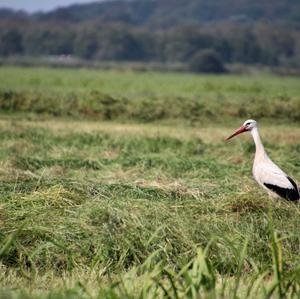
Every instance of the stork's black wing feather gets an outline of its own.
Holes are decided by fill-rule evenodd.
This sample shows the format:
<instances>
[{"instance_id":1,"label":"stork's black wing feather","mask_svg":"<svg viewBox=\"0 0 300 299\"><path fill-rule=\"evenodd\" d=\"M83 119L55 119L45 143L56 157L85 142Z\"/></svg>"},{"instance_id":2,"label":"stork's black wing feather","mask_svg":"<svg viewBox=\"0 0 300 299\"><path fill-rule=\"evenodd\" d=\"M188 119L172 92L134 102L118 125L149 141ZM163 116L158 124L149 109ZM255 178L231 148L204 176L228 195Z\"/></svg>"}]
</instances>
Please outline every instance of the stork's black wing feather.
<instances>
[{"instance_id":1,"label":"stork's black wing feather","mask_svg":"<svg viewBox=\"0 0 300 299\"><path fill-rule=\"evenodd\" d=\"M292 189L287 188L283 188L279 186L271 184L265 183L264 184L267 188L279 195L281 197L288 200L292 201L296 201L300 198L298 189L296 183L289 177L286 178L290 181L294 188Z\"/></svg>"},{"instance_id":2,"label":"stork's black wing feather","mask_svg":"<svg viewBox=\"0 0 300 299\"><path fill-rule=\"evenodd\" d=\"M291 183L295 189L298 193L298 197L299 195L299 191L297 185L293 179L288 176L287 177L287 178Z\"/></svg>"}]
</instances>

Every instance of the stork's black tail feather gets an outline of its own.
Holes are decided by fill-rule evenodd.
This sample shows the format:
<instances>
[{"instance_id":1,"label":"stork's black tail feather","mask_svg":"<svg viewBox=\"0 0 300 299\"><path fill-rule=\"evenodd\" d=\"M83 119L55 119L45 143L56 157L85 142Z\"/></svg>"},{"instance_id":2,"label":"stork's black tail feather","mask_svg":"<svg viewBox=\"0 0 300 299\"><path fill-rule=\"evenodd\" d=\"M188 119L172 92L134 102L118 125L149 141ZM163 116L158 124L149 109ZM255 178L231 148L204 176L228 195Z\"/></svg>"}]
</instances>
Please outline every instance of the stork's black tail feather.
<instances>
[{"instance_id":1,"label":"stork's black tail feather","mask_svg":"<svg viewBox=\"0 0 300 299\"><path fill-rule=\"evenodd\" d=\"M279 195L281 197L290 201L298 201L300 197L297 185L296 184L296 183L289 177L286 178L290 181L294 188L291 189L285 188L280 187L276 185L265 183L264 184L267 188Z\"/></svg>"}]
</instances>

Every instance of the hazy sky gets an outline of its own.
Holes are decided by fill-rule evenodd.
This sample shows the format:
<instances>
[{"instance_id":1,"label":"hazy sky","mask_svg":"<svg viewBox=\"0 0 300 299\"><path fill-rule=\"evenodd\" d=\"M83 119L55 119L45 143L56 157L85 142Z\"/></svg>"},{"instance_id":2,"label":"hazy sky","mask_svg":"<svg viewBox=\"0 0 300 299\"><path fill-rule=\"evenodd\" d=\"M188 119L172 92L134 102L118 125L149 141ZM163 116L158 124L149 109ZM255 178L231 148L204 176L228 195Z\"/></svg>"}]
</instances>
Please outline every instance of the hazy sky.
<instances>
[{"instance_id":1,"label":"hazy sky","mask_svg":"<svg viewBox=\"0 0 300 299\"><path fill-rule=\"evenodd\" d=\"M51 10L57 7L61 6L65 6L76 3L85 3L94 2L97 0L0 0L0 7L3 8L3 7L7 8L20 9L25 10L29 12L33 12L41 10L44 11Z\"/></svg>"}]
</instances>

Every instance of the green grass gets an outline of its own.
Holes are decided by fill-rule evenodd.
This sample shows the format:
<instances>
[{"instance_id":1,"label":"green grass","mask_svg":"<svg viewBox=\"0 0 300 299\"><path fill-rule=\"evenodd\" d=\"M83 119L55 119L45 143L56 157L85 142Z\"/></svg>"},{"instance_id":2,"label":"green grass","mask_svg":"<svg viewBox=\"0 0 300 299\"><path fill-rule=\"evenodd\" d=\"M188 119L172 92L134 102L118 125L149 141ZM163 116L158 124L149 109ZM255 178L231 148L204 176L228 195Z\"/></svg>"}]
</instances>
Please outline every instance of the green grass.
<instances>
[{"instance_id":1,"label":"green grass","mask_svg":"<svg viewBox=\"0 0 300 299\"><path fill-rule=\"evenodd\" d=\"M204 121L223 123L233 119L242 119L248 117L274 119L281 121L300 122L300 86L298 78L289 78L258 74L250 76L205 76L186 74L135 73L128 71L119 72L113 71L95 71L82 69L76 70L62 70L38 68L34 69L10 68L1 68L0 77L0 108L7 112L39 113L57 116L68 116L110 120L147 122L167 120L184 120L188 123L198 124Z\"/></svg>"},{"instance_id":2,"label":"green grass","mask_svg":"<svg viewBox=\"0 0 300 299\"><path fill-rule=\"evenodd\" d=\"M137 119L122 121L117 117L110 122L95 120L89 115L69 115L65 112L57 118L46 109L41 115L31 109L22 111L13 109L0 115L0 298L181 298L298 298L300 293L299 246L300 209L298 205L268 198L252 179L251 172L254 147L250 136L243 136L225 144L224 139L241 123L232 115L225 115L228 121L216 119L216 124L201 117L192 127L180 113L176 119L164 117L158 122L144 124ZM45 98L55 93L64 104L64 94L90 94L92 87L113 97L134 95L134 101L138 101L142 88L159 95L177 94L184 97L183 104L194 96L192 89L184 95L184 86L197 86L196 82L222 82L222 92L228 100L233 95L243 101L247 95L247 91L229 92L229 86L250 86L256 80L262 87L262 96L278 104L276 95L284 86L292 100L297 102L297 79L270 77L255 78L213 77L200 77L183 74L141 74L76 70L6 69L1 71L0 89L8 89L13 93L23 92L43 96L39 102L46 106ZM294 178L299 181L300 128L296 119L290 123L283 117L279 123L269 115L261 123L262 138L272 158ZM65 89L51 81L55 76L65 83ZM32 85L31 77L39 78L39 87ZM210 95L217 102L218 91L212 91ZM114 79L127 88L121 91ZM85 78L95 79L84 87ZM104 81L103 90L97 84L100 79Z\"/></svg>"}]
</instances>

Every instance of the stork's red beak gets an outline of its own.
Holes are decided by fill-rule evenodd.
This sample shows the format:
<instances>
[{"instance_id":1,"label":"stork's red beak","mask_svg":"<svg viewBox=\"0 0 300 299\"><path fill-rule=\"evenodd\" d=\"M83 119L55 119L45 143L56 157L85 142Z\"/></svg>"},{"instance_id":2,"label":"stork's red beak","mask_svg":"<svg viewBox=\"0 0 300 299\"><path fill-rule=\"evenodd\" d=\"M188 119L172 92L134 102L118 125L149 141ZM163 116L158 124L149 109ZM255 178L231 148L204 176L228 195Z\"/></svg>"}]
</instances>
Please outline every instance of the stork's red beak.
<instances>
[{"instance_id":1,"label":"stork's red beak","mask_svg":"<svg viewBox=\"0 0 300 299\"><path fill-rule=\"evenodd\" d=\"M226 141L246 131L247 131L247 130L243 124L239 129L238 129L231 135L224 140Z\"/></svg>"}]
</instances>

